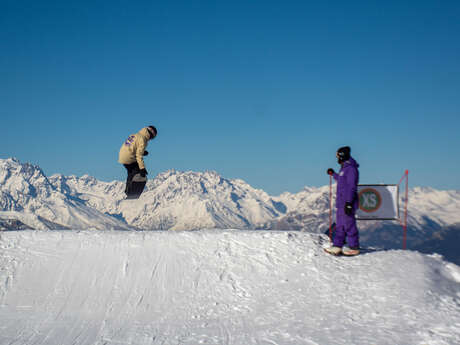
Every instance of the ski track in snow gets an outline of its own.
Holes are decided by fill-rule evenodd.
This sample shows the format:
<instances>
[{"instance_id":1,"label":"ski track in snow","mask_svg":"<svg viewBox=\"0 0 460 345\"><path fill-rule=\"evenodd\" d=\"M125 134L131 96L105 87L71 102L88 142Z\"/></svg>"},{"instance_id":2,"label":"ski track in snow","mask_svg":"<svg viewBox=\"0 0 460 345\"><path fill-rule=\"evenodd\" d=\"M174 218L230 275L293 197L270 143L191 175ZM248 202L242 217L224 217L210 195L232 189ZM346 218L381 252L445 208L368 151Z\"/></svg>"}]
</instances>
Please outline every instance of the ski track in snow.
<instances>
[{"instance_id":1,"label":"ski track in snow","mask_svg":"<svg viewBox=\"0 0 460 345\"><path fill-rule=\"evenodd\" d=\"M172 232L83 231L24 231L0 233L0 344L18 345L45 344L168 344L242 344L246 345L335 344L431 344L460 344L460 268L435 255L430 256L408 251L374 251L352 258L328 256L321 248L328 245L327 237L299 232L209 230Z\"/></svg>"}]
</instances>

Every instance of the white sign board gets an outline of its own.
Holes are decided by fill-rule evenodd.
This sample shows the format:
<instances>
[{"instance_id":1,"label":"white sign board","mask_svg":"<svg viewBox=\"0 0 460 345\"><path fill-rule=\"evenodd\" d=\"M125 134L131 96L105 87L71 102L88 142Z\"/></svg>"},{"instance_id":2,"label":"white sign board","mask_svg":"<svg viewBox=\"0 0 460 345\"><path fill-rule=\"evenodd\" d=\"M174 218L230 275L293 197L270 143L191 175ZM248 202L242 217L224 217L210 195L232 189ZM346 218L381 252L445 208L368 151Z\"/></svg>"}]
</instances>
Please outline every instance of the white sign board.
<instances>
[{"instance_id":1,"label":"white sign board","mask_svg":"<svg viewBox=\"0 0 460 345\"><path fill-rule=\"evenodd\" d=\"M399 196L398 185L358 185L359 210L356 213L356 218L360 220L395 220L399 219Z\"/></svg>"}]
</instances>

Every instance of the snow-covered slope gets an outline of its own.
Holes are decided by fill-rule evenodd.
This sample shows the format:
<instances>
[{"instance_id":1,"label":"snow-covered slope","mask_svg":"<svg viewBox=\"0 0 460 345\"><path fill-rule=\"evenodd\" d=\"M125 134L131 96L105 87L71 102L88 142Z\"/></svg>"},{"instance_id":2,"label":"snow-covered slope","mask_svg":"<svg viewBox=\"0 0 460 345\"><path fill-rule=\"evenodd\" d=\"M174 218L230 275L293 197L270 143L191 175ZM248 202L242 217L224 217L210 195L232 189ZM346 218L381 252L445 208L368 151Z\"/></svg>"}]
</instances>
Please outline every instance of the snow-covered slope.
<instances>
[{"instance_id":1,"label":"snow-covered slope","mask_svg":"<svg viewBox=\"0 0 460 345\"><path fill-rule=\"evenodd\" d=\"M36 232L28 231L0 233L0 344L38 344L108 344L169 344L269 345L360 344L392 345L397 344L451 345L460 343L460 267L444 261L438 256L429 256L409 251L374 251L352 258L336 258L323 253L322 246L328 243L324 236L300 232L242 231L212 231L187 232L55 231Z\"/></svg>"},{"instance_id":2,"label":"snow-covered slope","mask_svg":"<svg viewBox=\"0 0 460 345\"><path fill-rule=\"evenodd\" d=\"M416 187L409 190L409 223L414 227L421 228L426 226L428 222L433 222L441 227L448 226L458 223L460 223L460 190L438 190L428 187Z\"/></svg>"},{"instance_id":3,"label":"snow-covered slope","mask_svg":"<svg viewBox=\"0 0 460 345\"><path fill-rule=\"evenodd\" d=\"M18 220L34 228L41 229L45 228L50 229L62 227L105 229L125 229L130 228L127 224L112 217L104 214L93 208L88 206L80 200L64 194L57 190L50 182L39 167L27 163L21 164L17 159L0 159L0 212L0 219L10 219L16 215Z\"/></svg>"},{"instance_id":4,"label":"snow-covered slope","mask_svg":"<svg viewBox=\"0 0 460 345\"><path fill-rule=\"evenodd\" d=\"M275 198L278 203L286 206L286 214L272 220L263 226L267 229L292 230L304 230L312 232L321 233L328 229L329 223L329 186L324 186L319 188L311 187L307 187L295 194L286 192Z\"/></svg>"},{"instance_id":5,"label":"snow-covered slope","mask_svg":"<svg viewBox=\"0 0 460 345\"><path fill-rule=\"evenodd\" d=\"M459 249L460 237L460 222L459 224L442 228L441 230L433 232L424 238L424 240L410 247L416 250L425 253L440 253L445 259L454 263L460 266L460 253Z\"/></svg>"},{"instance_id":6,"label":"snow-covered slope","mask_svg":"<svg viewBox=\"0 0 460 345\"><path fill-rule=\"evenodd\" d=\"M29 212L9 211L0 211L0 218L1 222L0 229L5 230L27 229L44 230L62 230L69 228L61 224L55 223L35 214Z\"/></svg>"}]
</instances>

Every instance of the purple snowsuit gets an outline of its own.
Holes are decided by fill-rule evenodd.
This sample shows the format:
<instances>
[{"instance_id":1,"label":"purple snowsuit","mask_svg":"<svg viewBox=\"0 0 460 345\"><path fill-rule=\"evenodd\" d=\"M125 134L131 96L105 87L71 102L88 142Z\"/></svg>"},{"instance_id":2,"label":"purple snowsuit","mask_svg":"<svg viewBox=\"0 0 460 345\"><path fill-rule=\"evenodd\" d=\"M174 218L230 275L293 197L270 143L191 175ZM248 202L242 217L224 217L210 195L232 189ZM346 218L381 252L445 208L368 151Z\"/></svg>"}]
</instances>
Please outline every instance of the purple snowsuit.
<instances>
[{"instance_id":1,"label":"purple snowsuit","mask_svg":"<svg viewBox=\"0 0 460 345\"><path fill-rule=\"evenodd\" d=\"M336 229L333 241L333 245L337 247L343 247L346 238L348 246L352 248L359 248L359 234L356 223L355 214L359 206L359 202L357 194L357 187L359 180L359 173L358 169L359 165L353 158L351 158L343 163L339 173L334 173L333 176L337 182L336 205L337 210L336 215ZM345 212L345 206L346 202L352 203L353 209L352 215L348 216Z\"/></svg>"}]
</instances>

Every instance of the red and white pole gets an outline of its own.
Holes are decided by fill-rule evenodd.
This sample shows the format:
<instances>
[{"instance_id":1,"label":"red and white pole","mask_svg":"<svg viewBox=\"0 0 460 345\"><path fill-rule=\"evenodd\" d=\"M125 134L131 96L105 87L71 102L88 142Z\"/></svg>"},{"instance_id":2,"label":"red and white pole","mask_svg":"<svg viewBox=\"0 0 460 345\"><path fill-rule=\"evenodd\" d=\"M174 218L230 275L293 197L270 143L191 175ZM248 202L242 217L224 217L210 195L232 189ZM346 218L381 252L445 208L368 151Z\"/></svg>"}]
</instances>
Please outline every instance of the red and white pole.
<instances>
[{"instance_id":1,"label":"red and white pole","mask_svg":"<svg viewBox=\"0 0 460 345\"><path fill-rule=\"evenodd\" d=\"M329 236L331 242L332 240L332 175L330 175L329 192L329 230Z\"/></svg>"},{"instance_id":2,"label":"red and white pole","mask_svg":"<svg viewBox=\"0 0 460 345\"><path fill-rule=\"evenodd\" d=\"M407 235L407 229L408 209L408 176L409 172L407 169L405 173L406 179L405 198L405 202L404 221L404 232L403 249L406 249Z\"/></svg>"},{"instance_id":3,"label":"red and white pole","mask_svg":"<svg viewBox=\"0 0 460 345\"><path fill-rule=\"evenodd\" d=\"M409 190L408 185L408 178L409 172L410 171L406 170L398 185L400 185L405 179L405 188L404 209L404 216L403 221L399 220L403 228L403 249L407 249L407 228L408 222L407 224L408 214L408 194Z\"/></svg>"}]
</instances>

